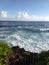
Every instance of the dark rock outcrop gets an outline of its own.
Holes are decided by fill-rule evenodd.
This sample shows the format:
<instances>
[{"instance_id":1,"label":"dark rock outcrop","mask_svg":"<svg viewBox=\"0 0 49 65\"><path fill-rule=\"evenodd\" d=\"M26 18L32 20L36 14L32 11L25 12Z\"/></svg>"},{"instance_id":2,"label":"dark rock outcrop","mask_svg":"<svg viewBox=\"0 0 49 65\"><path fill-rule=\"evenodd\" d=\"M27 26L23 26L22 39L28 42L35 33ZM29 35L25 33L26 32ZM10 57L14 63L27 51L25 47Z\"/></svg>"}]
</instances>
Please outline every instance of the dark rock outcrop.
<instances>
[{"instance_id":1,"label":"dark rock outcrop","mask_svg":"<svg viewBox=\"0 0 49 65\"><path fill-rule=\"evenodd\" d=\"M10 48L14 51L12 53L7 56L9 57L6 57L5 62L6 65L30 65L31 61L32 63L31 58L31 53L27 51L26 52L23 48L19 48L18 46Z\"/></svg>"},{"instance_id":2,"label":"dark rock outcrop","mask_svg":"<svg viewBox=\"0 0 49 65\"><path fill-rule=\"evenodd\" d=\"M14 51L6 57L5 61L5 65L49 65L48 61L49 63L49 51L44 51L40 53L32 53L28 51L26 51L22 48L20 48L18 46L10 48Z\"/></svg>"}]
</instances>

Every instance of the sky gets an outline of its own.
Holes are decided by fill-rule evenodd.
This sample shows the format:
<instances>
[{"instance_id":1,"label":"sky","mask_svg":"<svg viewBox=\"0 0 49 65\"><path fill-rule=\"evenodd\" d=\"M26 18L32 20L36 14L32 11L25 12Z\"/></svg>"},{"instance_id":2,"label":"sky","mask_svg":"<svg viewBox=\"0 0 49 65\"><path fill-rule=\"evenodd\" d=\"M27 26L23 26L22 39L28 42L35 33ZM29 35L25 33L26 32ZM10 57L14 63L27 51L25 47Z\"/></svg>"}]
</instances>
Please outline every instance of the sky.
<instances>
[{"instance_id":1,"label":"sky","mask_svg":"<svg viewBox=\"0 0 49 65\"><path fill-rule=\"evenodd\" d=\"M49 21L49 0L0 0L0 20L10 20L23 21Z\"/></svg>"}]
</instances>

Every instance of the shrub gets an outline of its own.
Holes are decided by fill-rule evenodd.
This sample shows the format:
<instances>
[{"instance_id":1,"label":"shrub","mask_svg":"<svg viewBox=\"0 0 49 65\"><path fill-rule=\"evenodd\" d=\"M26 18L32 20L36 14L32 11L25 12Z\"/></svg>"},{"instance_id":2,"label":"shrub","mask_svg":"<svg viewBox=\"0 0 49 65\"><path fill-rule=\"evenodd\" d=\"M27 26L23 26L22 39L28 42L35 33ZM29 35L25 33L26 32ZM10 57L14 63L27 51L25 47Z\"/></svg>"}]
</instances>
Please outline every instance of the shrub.
<instances>
[{"instance_id":1,"label":"shrub","mask_svg":"<svg viewBox=\"0 0 49 65\"><path fill-rule=\"evenodd\" d=\"M0 65L4 65L4 61L7 55L11 53L13 51L11 49L6 42L0 42Z\"/></svg>"}]
</instances>

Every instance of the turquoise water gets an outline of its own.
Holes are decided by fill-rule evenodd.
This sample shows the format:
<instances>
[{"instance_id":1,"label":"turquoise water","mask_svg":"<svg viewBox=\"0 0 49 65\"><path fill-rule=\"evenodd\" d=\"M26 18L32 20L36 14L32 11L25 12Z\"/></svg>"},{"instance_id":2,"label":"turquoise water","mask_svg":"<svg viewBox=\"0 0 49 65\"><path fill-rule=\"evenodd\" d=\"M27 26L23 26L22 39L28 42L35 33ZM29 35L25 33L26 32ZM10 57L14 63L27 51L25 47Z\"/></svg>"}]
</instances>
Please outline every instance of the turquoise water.
<instances>
[{"instance_id":1,"label":"turquoise water","mask_svg":"<svg viewBox=\"0 0 49 65\"><path fill-rule=\"evenodd\" d=\"M41 22L41 23L32 23L32 25L17 25L17 26L12 26L12 27L10 26L10 27L7 26L7 27L4 26L4 27L2 27L0 26L0 41L6 41L10 46L17 46L18 45L19 47L24 48L25 50L27 50L27 51L31 51L31 52L39 52L43 50L49 50L49 22L47 23L47 22L45 23L44 22ZM10 24L10 23L9 24ZM1 24L0 25L1 25Z\"/></svg>"}]
</instances>

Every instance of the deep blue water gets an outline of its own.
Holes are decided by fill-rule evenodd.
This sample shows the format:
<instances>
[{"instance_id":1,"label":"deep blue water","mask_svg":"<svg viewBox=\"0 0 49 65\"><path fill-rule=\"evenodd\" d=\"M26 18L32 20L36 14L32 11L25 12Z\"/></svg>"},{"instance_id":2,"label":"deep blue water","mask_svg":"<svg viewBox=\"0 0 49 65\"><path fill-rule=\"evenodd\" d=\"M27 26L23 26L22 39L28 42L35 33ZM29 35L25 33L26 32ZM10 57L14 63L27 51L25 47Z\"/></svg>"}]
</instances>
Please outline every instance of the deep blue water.
<instances>
[{"instance_id":1,"label":"deep blue water","mask_svg":"<svg viewBox=\"0 0 49 65\"><path fill-rule=\"evenodd\" d=\"M47 21L0 21L0 26L16 26L21 25L22 26L26 26L30 25L31 27L31 25L35 27L45 27L43 28L48 27L49 29L49 22Z\"/></svg>"},{"instance_id":2,"label":"deep blue water","mask_svg":"<svg viewBox=\"0 0 49 65\"><path fill-rule=\"evenodd\" d=\"M0 41L5 41L11 46L17 46L18 44L18 46L23 48L28 51L35 52L39 52L43 50L49 50L49 22L43 22L45 21L40 22L36 21L37 22L33 22L29 21L31 22L27 21L0 21Z\"/></svg>"}]
</instances>

